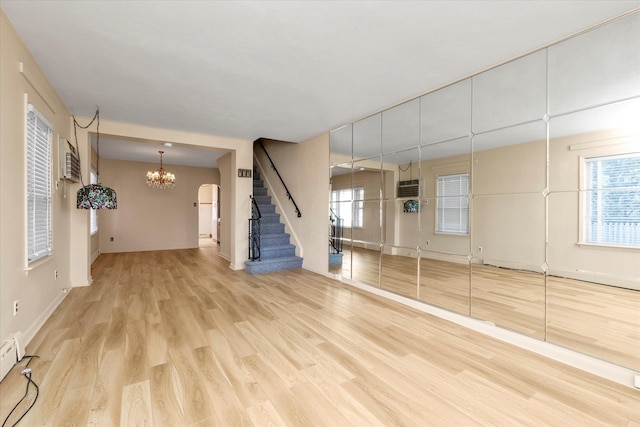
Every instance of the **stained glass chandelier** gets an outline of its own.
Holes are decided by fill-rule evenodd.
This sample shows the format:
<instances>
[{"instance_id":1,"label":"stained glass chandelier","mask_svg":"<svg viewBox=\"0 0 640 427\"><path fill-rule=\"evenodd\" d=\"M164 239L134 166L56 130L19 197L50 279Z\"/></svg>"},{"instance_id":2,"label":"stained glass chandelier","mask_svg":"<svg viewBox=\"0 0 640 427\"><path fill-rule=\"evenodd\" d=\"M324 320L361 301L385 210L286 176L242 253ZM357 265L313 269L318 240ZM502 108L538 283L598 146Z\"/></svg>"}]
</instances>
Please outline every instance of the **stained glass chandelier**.
<instances>
[{"instance_id":1,"label":"stained glass chandelier","mask_svg":"<svg viewBox=\"0 0 640 427\"><path fill-rule=\"evenodd\" d=\"M149 187L163 189L169 188L173 188L175 184L175 175L167 171L163 167L162 159L163 157L164 151L159 151L160 155L160 168L155 171L147 171L147 183Z\"/></svg>"},{"instance_id":2,"label":"stained glass chandelier","mask_svg":"<svg viewBox=\"0 0 640 427\"><path fill-rule=\"evenodd\" d=\"M99 162L100 158L99 143L100 136L99 129L100 122L99 111L99 107L97 107L95 115L89 124L85 126L80 126L75 117L73 117L74 133L77 148L77 127L86 129L97 120L96 135L96 146L97 162L96 166L97 184L83 185L77 192L77 209L117 209L117 201L116 192L109 187L105 187L100 184L99 171ZM82 182L82 174L80 177Z\"/></svg>"}]
</instances>

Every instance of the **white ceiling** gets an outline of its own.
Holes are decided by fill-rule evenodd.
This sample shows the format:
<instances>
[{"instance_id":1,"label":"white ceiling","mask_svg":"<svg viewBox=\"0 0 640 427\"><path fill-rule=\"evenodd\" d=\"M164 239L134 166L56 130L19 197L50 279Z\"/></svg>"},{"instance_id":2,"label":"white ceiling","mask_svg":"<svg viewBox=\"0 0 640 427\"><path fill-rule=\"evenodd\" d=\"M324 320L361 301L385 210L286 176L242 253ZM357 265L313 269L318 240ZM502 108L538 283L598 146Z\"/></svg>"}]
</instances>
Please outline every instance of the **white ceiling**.
<instances>
[{"instance_id":1,"label":"white ceiling","mask_svg":"<svg viewBox=\"0 0 640 427\"><path fill-rule=\"evenodd\" d=\"M103 119L252 140L262 137L299 142L525 53L640 6L640 0L530 1L122 1L44 1L0 0L0 5L72 114L91 118L98 104ZM101 157L157 162L161 141L153 143L142 157L134 157L134 144L101 139ZM200 157L196 148L181 161Z\"/></svg>"}]
</instances>

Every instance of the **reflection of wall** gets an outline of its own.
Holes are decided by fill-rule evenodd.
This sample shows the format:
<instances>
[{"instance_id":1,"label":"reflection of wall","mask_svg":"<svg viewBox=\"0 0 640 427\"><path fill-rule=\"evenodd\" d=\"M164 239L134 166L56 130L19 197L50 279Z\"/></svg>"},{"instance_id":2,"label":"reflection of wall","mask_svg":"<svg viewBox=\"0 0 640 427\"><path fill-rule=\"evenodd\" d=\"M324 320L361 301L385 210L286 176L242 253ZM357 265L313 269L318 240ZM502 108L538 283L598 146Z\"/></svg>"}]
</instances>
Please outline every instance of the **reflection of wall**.
<instances>
[{"instance_id":1,"label":"reflection of wall","mask_svg":"<svg viewBox=\"0 0 640 427\"><path fill-rule=\"evenodd\" d=\"M640 290L640 266L638 249L585 245L578 245L580 225L579 210L580 193L578 192L581 157L592 157L637 152L639 141L616 137L613 132L598 132L550 140L550 188L552 192L549 197L549 242L548 261L550 274L600 283L618 285Z\"/></svg>"},{"instance_id":2,"label":"reflection of wall","mask_svg":"<svg viewBox=\"0 0 640 427\"><path fill-rule=\"evenodd\" d=\"M380 223L380 206L379 202L381 189L381 175L380 171L360 171L352 174L339 175L332 178L332 191L352 188L364 188L363 227L353 227L350 231L345 229L345 237L350 236L353 240L358 241L357 245L360 245L374 249L378 249L381 236Z\"/></svg>"},{"instance_id":3,"label":"reflection of wall","mask_svg":"<svg viewBox=\"0 0 640 427\"><path fill-rule=\"evenodd\" d=\"M204 183L219 182L220 176L217 170L212 168L198 168L170 165L166 167L176 175L176 186L172 189L164 190L149 188L146 183L146 171L156 169L158 164L101 159L101 175L103 184L114 189L118 196L118 210L105 210L100 212L101 253L173 249L198 247L198 209L194 205L197 201L199 186ZM114 241L109 241L112 236Z\"/></svg>"},{"instance_id":4,"label":"reflection of wall","mask_svg":"<svg viewBox=\"0 0 640 427\"><path fill-rule=\"evenodd\" d=\"M421 217L421 246L429 251L434 251L458 255L467 254L469 250L469 240L468 236L461 236L436 233L436 176L470 172L469 155L460 155L421 162L421 173L424 187ZM423 255L429 257L435 255L428 252ZM410 238L410 234L405 234L406 238ZM404 233L411 233L407 229ZM415 235L417 229L412 231Z\"/></svg>"},{"instance_id":5,"label":"reflection of wall","mask_svg":"<svg viewBox=\"0 0 640 427\"><path fill-rule=\"evenodd\" d=\"M470 250L476 260L494 265L540 271L545 259L545 204L542 192L546 186L546 141L542 140L473 153L473 173L471 178L474 197L472 204L471 229L472 243L470 247L468 237L435 233L435 180L438 175L468 172L470 167L467 155L424 161L421 165L424 193L421 215L420 232L424 258L437 256L431 252L464 255ZM553 192L549 197L549 245L548 262L551 274L578 279L639 289L640 265L637 261L637 250L589 245L578 245L580 224L579 199L580 158L620 154L635 151L632 140L617 138L610 132L598 132L550 140L550 188ZM399 233L399 246L412 247L418 228L417 216L397 213L396 217ZM480 245L483 249L481 254L477 250Z\"/></svg>"}]
</instances>

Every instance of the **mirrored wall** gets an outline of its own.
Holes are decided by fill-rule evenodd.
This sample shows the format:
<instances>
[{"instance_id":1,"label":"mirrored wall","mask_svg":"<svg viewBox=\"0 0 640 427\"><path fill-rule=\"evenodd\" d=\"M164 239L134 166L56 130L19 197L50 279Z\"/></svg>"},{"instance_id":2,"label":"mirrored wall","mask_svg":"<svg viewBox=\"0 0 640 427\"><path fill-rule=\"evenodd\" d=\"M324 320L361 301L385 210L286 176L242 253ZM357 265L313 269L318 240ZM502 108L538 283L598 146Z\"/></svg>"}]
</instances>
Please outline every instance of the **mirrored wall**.
<instances>
[{"instance_id":1,"label":"mirrored wall","mask_svg":"<svg viewBox=\"0 0 640 427\"><path fill-rule=\"evenodd\" d=\"M339 251L330 244L330 272L335 274L617 363L640 371L640 110L640 13L636 13L336 130L331 133L331 232L340 244ZM335 226L341 224L339 236L335 237Z\"/></svg>"}]
</instances>

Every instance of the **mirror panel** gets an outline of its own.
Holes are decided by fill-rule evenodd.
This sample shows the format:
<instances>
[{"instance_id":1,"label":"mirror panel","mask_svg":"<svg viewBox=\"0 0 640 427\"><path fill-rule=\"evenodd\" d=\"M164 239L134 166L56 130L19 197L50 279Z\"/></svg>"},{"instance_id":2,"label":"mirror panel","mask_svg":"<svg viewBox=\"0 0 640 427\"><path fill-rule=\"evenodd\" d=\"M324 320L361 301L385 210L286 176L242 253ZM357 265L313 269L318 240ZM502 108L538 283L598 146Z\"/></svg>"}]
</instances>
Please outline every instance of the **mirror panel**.
<instances>
[{"instance_id":1,"label":"mirror panel","mask_svg":"<svg viewBox=\"0 0 640 427\"><path fill-rule=\"evenodd\" d=\"M420 117L420 104L418 99L404 103L383 112L382 115L382 154L392 153L408 149L419 147Z\"/></svg>"},{"instance_id":2,"label":"mirror panel","mask_svg":"<svg viewBox=\"0 0 640 427\"><path fill-rule=\"evenodd\" d=\"M419 233L418 233L420 217L419 210L420 209L418 196L414 198L407 198L384 200L385 224L386 231L384 241L385 245L402 247L403 248L411 248L411 254L402 252L406 256L417 256L417 250L419 243Z\"/></svg>"},{"instance_id":3,"label":"mirror panel","mask_svg":"<svg viewBox=\"0 0 640 427\"><path fill-rule=\"evenodd\" d=\"M424 190L422 195L420 209L420 245L421 249L419 299L428 303L465 315L469 314L469 213L469 199L471 164L471 137L460 138L427 145L421 148L421 173Z\"/></svg>"},{"instance_id":4,"label":"mirror panel","mask_svg":"<svg viewBox=\"0 0 640 427\"><path fill-rule=\"evenodd\" d=\"M420 271L418 300L464 315L469 315L470 289L470 264L467 256L428 251L422 251L420 262Z\"/></svg>"},{"instance_id":5,"label":"mirror panel","mask_svg":"<svg viewBox=\"0 0 640 427\"><path fill-rule=\"evenodd\" d=\"M368 246L361 242L354 241L354 243L351 249L351 263L352 279L362 283L376 287L379 287L380 283L380 279L379 275L380 271L380 256L381 254L379 246L376 248L370 245Z\"/></svg>"},{"instance_id":6,"label":"mirror panel","mask_svg":"<svg viewBox=\"0 0 640 427\"><path fill-rule=\"evenodd\" d=\"M427 145L463 137L469 136L471 128L471 79L467 79L420 97L420 145Z\"/></svg>"},{"instance_id":7,"label":"mirror panel","mask_svg":"<svg viewBox=\"0 0 640 427\"><path fill-rule=\"evenodd\" d=\"M473 141L473 176L472 183L474 195L525 193L530 192L542 192L546 187L547 126L545 121L540 120L506 128L474 136Z\"/></svg>"},{"instance_id":8,"label":"mirror panel","mask_svg":"<svg viewBox=\"0 0 640 427\"><path fill-rule=\"evenodd\" d=\"M546 113L547 92L546 69L546 51L542 50L531 54L480 74L473 77L473 133L479 133L504 127L542 119Z\"/></svg>"},{"instance_id":9,"label":"mirror panel","mask_svg":"<svg viewBox=\"0 0 640 427\"><path fill-rule=\"evenodd\" d=\"M352 161L353 124L349 124L330 132L330 161L331 165L339 164Z\"/></svg>"},{"instance_id":10,"label":"mirror panel","mask_svg":"<svg viewBox=\"0 0 640 427\"><path fill-rule=\"evenodd\" d=\"M637 333L638 324L632 313L640 313L640 233L640 215L637 211L640 191L640 127L637 119L640 115L640 99L636 98L550 119L549 167L550 187L548 214L548 239L547 314L548 318L547 341L573 348L634 369L640 369L640 337Z\"/></svg>"},{"instance_id":11,"label":"mirror panel","mask_svg":"<svg viewBox=\"0 0 640 427\"><path fill-rule=\"evenodd\" d=\"M381 261L381 288L397 294L412 298L417 298L417 283L418 259L416 256L416 248L407 248L390 246L384 245Z\"/></svg>"},{"instance_id":12,"label":"mirror panel","mask_svg":"<svg viewBox=\"0 0 640 427\"><path fill-rule=\"evenodd\" d=\"M382 128L381 113L379 113L354 123L353 126L353 160L365 159L375 157L381 155L382 145Z\"/></svg>"},{"instance_id":13,"label":"mirror panel","mask_svg":"<svg viewBox=\"0 0 640 427\"><path fill-rule=\"evenodd\" d=\"M548 48L549 62L549 114L553 116L624 99L640 96L640 22L640 14L636 13Z\"/></svg>"},{"instance_id":14,"label":"mirror panel","mask_svg":"<svg viewBox=\"0 0 640 427\"><path fill-rule=\"evenodd\" d=\"M540 193L518 194L478 196L473 196L471 287L471 316L544 340L545 329L545 280L544 276L545 262L545 197Z\"/></svg>"}]
</instances>

